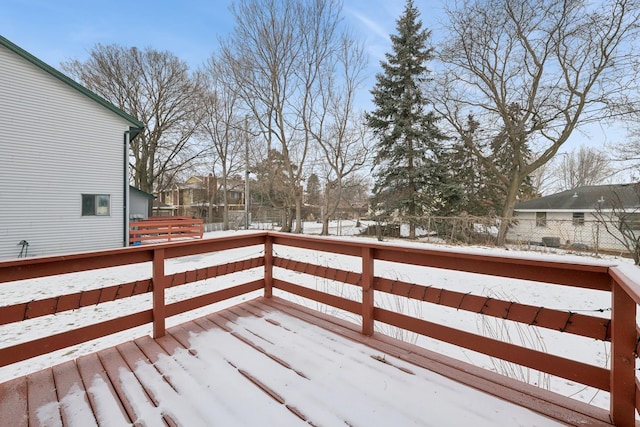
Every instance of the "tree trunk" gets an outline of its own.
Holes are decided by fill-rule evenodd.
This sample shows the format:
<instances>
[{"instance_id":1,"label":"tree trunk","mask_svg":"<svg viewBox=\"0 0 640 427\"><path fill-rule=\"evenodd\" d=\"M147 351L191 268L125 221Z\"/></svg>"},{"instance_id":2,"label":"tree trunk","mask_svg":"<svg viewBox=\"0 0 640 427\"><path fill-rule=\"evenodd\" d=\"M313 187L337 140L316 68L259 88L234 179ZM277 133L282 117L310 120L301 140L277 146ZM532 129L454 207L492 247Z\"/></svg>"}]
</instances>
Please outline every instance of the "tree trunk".
<instances>
[{"instance_id":1,"label":"tree trunk","mask_svg":"<svg viewBox=\"0 0 640 427\"><path fill-rule=\"evenodd\" d=\"M326 215L324 215L322 219L322 228L321 235L324 236L328 236L329 234L329 217Z\"/></svg>"},{"instance_id":2,"label":"tree trunk","mask_svg":"<svg viewBox=\"0 0 640 427\"><path fill-rule=\"evenodd\" d=\"M506 237L512 218L519 188L522 181L517 177L511 178L511 180L502 213L499 230L496 242L496 246L504 246L506 241Z\"/></svg>"},{"instance_id":3,"label":"tree trunk","mask_svg":"<svg viewBox=\"0 0 640 427\"><path fill-rule=\"evenodd\" d=\"M286 231L290 233L293 229L293 224L294 216L292 211L288 208L287 211L287 227Z\"/></svg>"},{"instance_id":4,"label":"tree trunk","mask_svg":"<svg viewBox=\"0 0 640 427\"><path fill-rule=\"evenodd\" d=\"M302 227L302 194L301 187L296 188L295 207L295 216L296 222L295 233L301 234L303 230Z\"/></svg>"},{"instance_id":5,"label":"tree trunk","mask_svg":"<svg viewBox=\"0 0 640 427\"><path fill-rule=\"evenodd\" d=\"M411 199L409 207L409 240L416 240L416 228L415 224L417 208L416 204L417 194L417 190L414 178L414 163L413 140L410 138L408 138L408 149L409 153L408 164L409 186L411 193L410 195Z\"/></svg>"},{"instance_id":6,"label":"tree trunk","mask_svg":"<svg viewBox=\"0 0 640 427\"><path fill-rule=\"evenodd\" d=\"M223 179L223 229L225 230L229 230L229 217L228 200L227 183L227 179L226 170Z\"/></svg>"},{"instance_id":7,"label":"tree trunk","mask_svg":"<svg viewBox=\"0 0 640 427\"><path fill-rule=\"evenodd\" d=\"M329 219L330 215L329 208L329 193L330 187L328 183L325 186L325 190L323 196L322 205L323 203L321 214L321 218L323 226L322 227L321 235L325 236L329 236Z\"/></svg>"},{"instance_id":8,"label":"tree trunk","mask_svg":"<svg viewBox=\"0 0 640 427\"><path fill-rule=\"evenodd\" d=\"M290 232L291 228L292 218L290 214L290 211L285 206L282 211L282 225L280 231L283 232Z\"/></svg>"}]
</instances>

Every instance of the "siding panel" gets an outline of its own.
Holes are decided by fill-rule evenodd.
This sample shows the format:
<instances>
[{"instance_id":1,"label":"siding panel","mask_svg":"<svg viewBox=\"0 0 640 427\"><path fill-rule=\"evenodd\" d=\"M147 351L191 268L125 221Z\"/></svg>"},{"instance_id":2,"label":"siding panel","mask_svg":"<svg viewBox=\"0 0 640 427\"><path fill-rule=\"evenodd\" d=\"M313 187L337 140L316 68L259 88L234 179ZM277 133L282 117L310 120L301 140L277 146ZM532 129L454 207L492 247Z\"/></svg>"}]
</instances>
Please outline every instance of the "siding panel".
<instances>
[{"instance_id":1,"label":"siding panel","mask_svg":"<svg viewBox=\"0 0 640 427\"><path fill-rule=\"evenodd\" d=\"M37 256L120 247L124 245L124 182L123 138L130 125L127 121L4 47L0 46L0 259L15 258L20 251L19 241L29 241L29 256ZM81 217L81 194L109 194L111 198L111 210L109 217Z\"/></svg>"}]
</instances>

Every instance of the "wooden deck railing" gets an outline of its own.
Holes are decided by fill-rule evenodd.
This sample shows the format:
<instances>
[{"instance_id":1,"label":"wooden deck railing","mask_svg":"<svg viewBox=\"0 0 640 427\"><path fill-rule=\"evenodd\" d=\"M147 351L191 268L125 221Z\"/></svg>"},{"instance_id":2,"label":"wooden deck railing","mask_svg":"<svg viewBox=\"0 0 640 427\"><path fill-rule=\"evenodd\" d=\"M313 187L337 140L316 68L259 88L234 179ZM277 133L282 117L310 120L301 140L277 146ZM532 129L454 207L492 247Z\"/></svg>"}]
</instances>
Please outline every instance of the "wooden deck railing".
<instances>
[{"instance_id":1,"label":"wooden deck railing","mask_svg":"<svg viewBox=\"0 0 640 427\"><path fill-rule=\"evenodd\" d=\"M144 242L151 242L156 243L165 241L170 242L173 240L187 238L202 238L204 229L204 224L203 219L196 219L188 217L152 217L145 220L130 222L130 245L138 245Z\"/></svg>"},{"instance_id":2,"label":"wooden deck railing","mask_svg":"<svg viewBox=\"0 0 640 427\"><path fill-rule=\"evenodd\" d=\"M125 265L151 263L151 276L134 282L124 283L0 307L0 324L12 323L152 292L153 308L0 349L0 367L144 324L153 323L153 335L158 338L165 333L165 318L200 307L262 289L268 298L277 289L341 309L360 317L362 334L371 335L377 321L599 389L610 393L610 415L613 425L634 426L636 412L640 406L635 366L638 337L635 309L640 302L640 284L616 266L573 264L412 248L375 243L364 240L338 240L269 232L260 232L231 237L134 247L110 251L0 262L0 283ZM467 272L611 292L611 319L492 298L376 276L376 266L379 261ZM611 343L611 363L608 369L453 328L375 305L375 293L384 293L562 332ZM257 278L238 285L167 304L164 290L204 279L260 267ZM263 253L258 256L171 274L165 272L165 261L177 258L257 245ZM352 256L359 259L359 268L347 270L304 262L279 255L280 248L292 247ZM286 271L302 273L320 278L355 286L360 289L361 298L347 298L286 280Z\"/></svg>"}]
</instances>

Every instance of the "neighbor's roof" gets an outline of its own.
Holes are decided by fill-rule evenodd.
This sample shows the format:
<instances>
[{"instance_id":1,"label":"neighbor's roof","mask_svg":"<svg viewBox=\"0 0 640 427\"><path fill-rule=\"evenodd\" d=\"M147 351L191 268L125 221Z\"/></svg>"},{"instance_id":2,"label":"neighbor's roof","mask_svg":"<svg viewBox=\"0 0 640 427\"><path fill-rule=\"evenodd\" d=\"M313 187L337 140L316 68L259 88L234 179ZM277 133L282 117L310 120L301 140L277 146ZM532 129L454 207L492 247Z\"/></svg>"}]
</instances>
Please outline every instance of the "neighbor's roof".
<instances>
[{"instance_id":1,"label":"neighbor's roof","mask_svg":"<svg viewBox=\"0 0 640 427\"><path fill-rule=\"evenodd\" d=\"M125 119L138 128L144 128L145 124L123 111L108 101L81 85L62 73L34 56L0 35L0 45L5 47L61 81L65 83L121 117Z\"/></svg>"},{"instance_id":2,"label":"neighbor's roof","mask_svg":"<svg viewBox=\"0 0 640 427\"><path fill-rule=\"evenodd\" d=\"M588 211L593 210L598 206L603 209L610 209L614 206L622 206L625 208L640 208L640 183L636 184L624 184L606 185L586 186L522 202L516 204L515 211L546 211L559 210L566 211L570 210L577 211L584 210Z\"/></svg>"}]
</instances>

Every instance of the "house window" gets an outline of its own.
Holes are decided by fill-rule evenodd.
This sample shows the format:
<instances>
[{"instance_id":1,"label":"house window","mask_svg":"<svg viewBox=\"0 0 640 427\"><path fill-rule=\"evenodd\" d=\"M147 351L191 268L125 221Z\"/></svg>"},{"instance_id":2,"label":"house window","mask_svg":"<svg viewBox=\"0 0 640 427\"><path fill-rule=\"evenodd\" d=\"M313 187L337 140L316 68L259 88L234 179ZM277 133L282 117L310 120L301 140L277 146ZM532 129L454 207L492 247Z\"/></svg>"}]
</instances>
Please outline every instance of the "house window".
<instances>
[{"instance_id":1,"label":"house window","mask_svg":"<svg viewBox=\"0 0 640 427\"><path fill-rule=\"evenodd\" d=\"M547 223L547 213L545 212L536 212L536 226L539 227L545 227Z\"/></svg>"},{"instance_id":2,"label":"house window","mask_svg":"<svg viewBox=\"0 0 640 427\"><path fill-rule=\"evenodd\" d=\"M584 225L585 221L583 212L574 212L572 216L573 224L575 226L580 226Z\"/></svg>"},{"instance_id":3,"label":"house window","mask_svg":"<svg viewBox=\"0 0 640 427\"><path fill-rule=\"evenodd\" d=\"M82 216L110 216L110 196L108 195L82 194Z\"/></svg>"}]
</instances>

